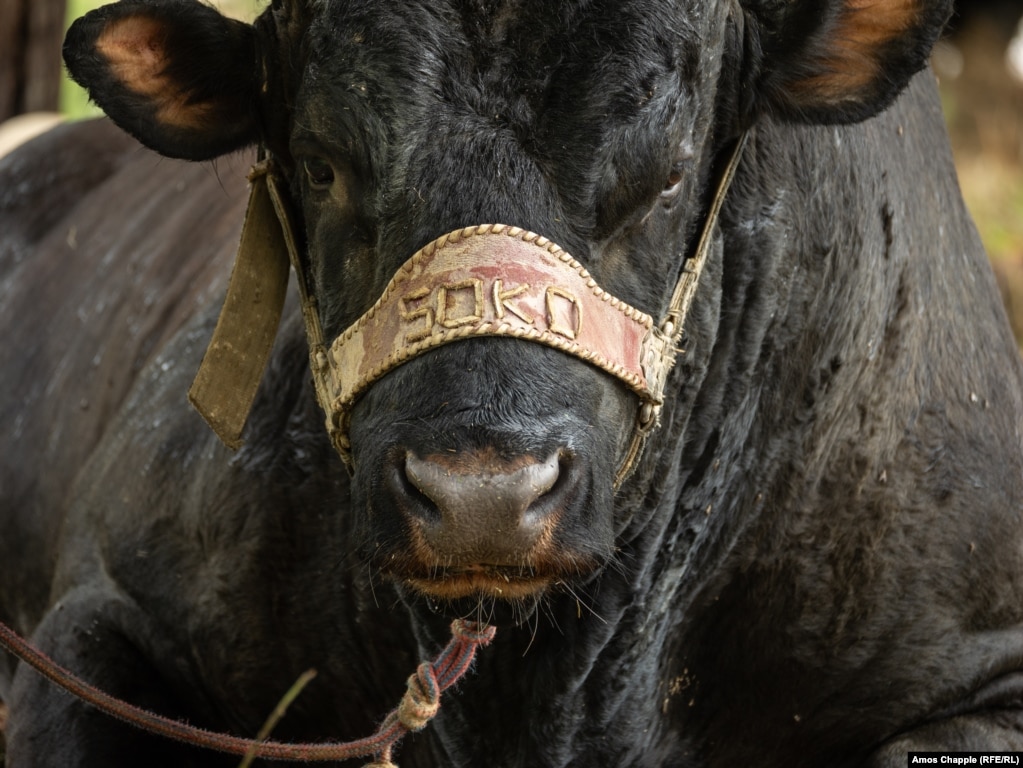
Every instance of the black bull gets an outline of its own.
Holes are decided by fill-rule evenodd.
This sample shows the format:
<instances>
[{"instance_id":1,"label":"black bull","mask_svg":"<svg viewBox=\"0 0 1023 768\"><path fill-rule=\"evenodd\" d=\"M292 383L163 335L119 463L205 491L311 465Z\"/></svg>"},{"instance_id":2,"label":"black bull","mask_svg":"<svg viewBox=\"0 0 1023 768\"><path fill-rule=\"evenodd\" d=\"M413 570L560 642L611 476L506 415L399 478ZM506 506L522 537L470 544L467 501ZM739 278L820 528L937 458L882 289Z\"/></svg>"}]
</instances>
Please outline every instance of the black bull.
<instances>
[{"instance_id":1,"label":"black bull","mask_svg":"<svg viewBox=\"0 0 1023 768\"><path fill-rule=\"evenodd\" d=\"M1023 479L1021 366L976 235L960 200L932 75L919 71L949 9L931 0L818 0L789 3L647 0L601 3L276 1L251 28L192 1L110 5L74 26L64 51L71 70L119 125L164 154L198 161L260 142L284 174L319 322L329 343L374 303L401 264L422 245L457 228L500 222L537 231L566 248L608 292L658 318L703 225L723 159L743 131L750 139L720 215L657 428L622 487L613 484L635 421L637 396L606 372L554 348L511 338L468 338L433 349L387 373L358 398L350 419L351 475L330 442L314 392L301 314L292 298L237 453L222 446L184 400L218 311L245 207L240 167L160 160L101 122L57 129L0 165L0 430L0 615L67 667L123 698L216 729L252 735L293 680L309 666L320 673L277 729L283 741L365 736L395 701L418 656L436 652L453 613L497 621L498 637L431 727L403 745L401 765L680 766L904 765L907 749L1023 749ZM9 766L232 765L224 758L154 740L87 709L5 658L0 693L9 708Z\"/></svg>"}]
</instances>

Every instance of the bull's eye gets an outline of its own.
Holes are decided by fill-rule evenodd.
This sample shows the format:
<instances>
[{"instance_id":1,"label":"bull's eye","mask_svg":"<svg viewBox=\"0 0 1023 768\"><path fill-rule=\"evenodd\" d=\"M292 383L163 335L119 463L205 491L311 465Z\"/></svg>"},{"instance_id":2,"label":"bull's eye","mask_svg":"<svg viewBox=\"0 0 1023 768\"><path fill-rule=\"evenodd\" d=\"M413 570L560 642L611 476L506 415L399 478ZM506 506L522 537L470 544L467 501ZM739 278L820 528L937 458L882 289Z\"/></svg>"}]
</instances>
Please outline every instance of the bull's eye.
<instances>
[{"instance_id":1,"label":"bull's eye","mask_svg":"<svg viewBox=\"0 0 1023 768\"><path fill-rule=\"evenodd\" d=\"M334 180L334 171L330 164L323 160L316 158L309 158L304 161L304 167L311 186L315 189L325 189L330 187Z\"/></svg>"},{"instance_id":2,"label":"bull's eye","mask_svg":"<svg viewBox=\"0 0 1023 768\"><path fill-rule=\"evenodd\" d=\"M667 178L665 185L660 195L663 198L670 198L675 196L678 192L681 186L684 176L682 169L678 167L674 167L671 171Z\"/></svg>"}]
</instances>

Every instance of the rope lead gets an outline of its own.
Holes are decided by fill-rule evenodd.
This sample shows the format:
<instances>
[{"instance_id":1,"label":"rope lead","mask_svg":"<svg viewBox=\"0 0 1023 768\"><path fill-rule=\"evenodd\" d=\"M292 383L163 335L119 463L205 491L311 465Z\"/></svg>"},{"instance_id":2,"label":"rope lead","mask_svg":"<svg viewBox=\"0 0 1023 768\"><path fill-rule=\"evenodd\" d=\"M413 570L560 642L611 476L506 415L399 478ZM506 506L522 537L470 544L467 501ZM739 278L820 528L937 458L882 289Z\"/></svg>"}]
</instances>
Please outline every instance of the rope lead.
<instances>
[{"instance_id":1,"label":"rope lead","mask_svg":"<svg viewBox=\"0 0 1023 768\"><path fill-rule=\"evenodd\" d=\"M393 749L407 733L422 730L439 711L441 693L459 681L471 667L478 649L489 644L497 633L495 627L457 619L451 624L452 639L434 661L422 663L408 681L408 688L399 706L390 712L374 735L363 739L345 743L307 744L290 744L268 741L259 741L206 731L150 712L120 700L92 686L58 665L0 621L0 645L60 687L101 711L147 732L189 744L231 754L300 762L334 761L373 756L374 761L364 768L397 768L391 760Z\"/></svg>"}]
</instances>

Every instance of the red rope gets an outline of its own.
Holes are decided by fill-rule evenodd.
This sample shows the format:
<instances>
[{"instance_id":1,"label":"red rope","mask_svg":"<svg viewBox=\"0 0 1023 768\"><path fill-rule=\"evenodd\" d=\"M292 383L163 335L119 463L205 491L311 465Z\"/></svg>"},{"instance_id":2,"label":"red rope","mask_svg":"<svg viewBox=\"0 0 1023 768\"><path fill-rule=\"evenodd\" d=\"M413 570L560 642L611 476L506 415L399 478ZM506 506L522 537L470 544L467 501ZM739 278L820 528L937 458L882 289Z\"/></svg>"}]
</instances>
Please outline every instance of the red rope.
<instances>
[{"instance_id":1,"label":"red rope","mask_svg":"<svg viewBox=\"0 0 1023 768\"><path fill-rule=\"evenodd\" d=\"M408 681L408 688L399 706L390 712L373 736L347 743L292 744L269 741L258 741L212 732L161 716L122 701L86 683L48 658L0 621L0 644L52 682L105 713L148 732L189 744L241 756L252 751L253 756L278 760L309 762L334 761L373 756L376 766L389 766L392 750L406 733L423 729L440 707L440 694L461 679L471 666L478 648L490 644L496 632L494 627L456 619L451 625L452 639L434 661L422 663Z\"/></svg>"}]
</instances>

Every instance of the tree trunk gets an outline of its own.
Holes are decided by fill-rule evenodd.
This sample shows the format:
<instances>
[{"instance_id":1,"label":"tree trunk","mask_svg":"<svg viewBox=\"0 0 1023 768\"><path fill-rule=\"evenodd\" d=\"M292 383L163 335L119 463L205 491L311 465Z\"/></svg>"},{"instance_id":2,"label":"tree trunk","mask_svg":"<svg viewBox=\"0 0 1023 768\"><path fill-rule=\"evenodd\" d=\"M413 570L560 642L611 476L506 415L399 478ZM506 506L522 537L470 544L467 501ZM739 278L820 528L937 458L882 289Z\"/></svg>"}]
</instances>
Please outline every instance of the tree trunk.
<instances>
[{"instance_id":1,"label":"tree trunk","mask_svg":"<svg viewBox=\"0 0 1023 768\"><path fill-rule=\"evenodd\" d=\"M24 112L57 109L62 64L60 55L65 15L65 0L0 0L0 121Z\"/></svg>"}]
</instances>

